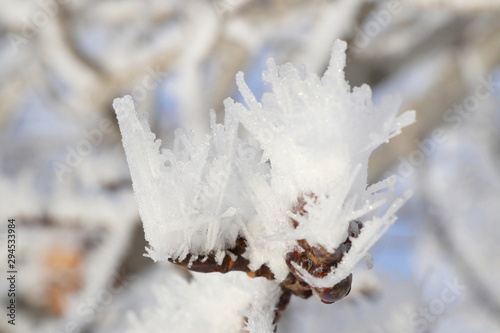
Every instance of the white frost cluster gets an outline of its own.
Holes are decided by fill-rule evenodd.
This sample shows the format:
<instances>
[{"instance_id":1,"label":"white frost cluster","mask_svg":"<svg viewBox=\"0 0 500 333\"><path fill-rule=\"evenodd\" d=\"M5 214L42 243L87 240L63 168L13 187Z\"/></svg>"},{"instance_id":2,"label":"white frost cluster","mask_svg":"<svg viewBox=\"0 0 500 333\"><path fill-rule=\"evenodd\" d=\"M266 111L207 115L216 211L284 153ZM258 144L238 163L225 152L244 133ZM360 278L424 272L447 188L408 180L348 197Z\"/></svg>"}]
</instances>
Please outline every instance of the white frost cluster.
<instances>
[{"instance_id":1,"label":"white frost cluster","mask_svg":"<svg viewBox=\"0 0 500 333\"><path fill-rule=\"evenodd\" d=\"M275 282L264 279L249 279L243 272L232 272L227 274L212 274L194 273L191 281L187 281L184 277L177 275L168 276L162 284L153 287L156 303L147 307L138 314L130 313L130 329L126 332L137 333L183 332L189 333L196 332L218 333L223 332L241 332L243 324L243 317L247 316L247 328L254 332L273 332L274 307L279 297ZM256 315L251 315L250 311Z\"/></svg>"},{"instance_id":2,"label":"white frost cluster","mask_svg":"<svg viewBox=\"0 0 500 333\"><path fill-rule=\"evenodd\" d=\"M225 101L225 120L217 125L213 111L211 115L211 133L198 143L188 131L178 130L172 150L160 149L160 142L150 130L146 117L136 112L130 96L115 100L113 104L117 114L146 237L150 245L149 254L154 260L183 259L190 252L193 256L214 253L222 260L224 250L233 246L238 235L244 237L249 245L245 254L254 270L267 263L279 282L288 275L285 254L293 249L298 239L305 239L312 245L321 245L332 251L346 239L350 220L361 220L364 225L359 236L352 239L352 247L337 268L320 280L298 267L305 281L317 287L329 287L345 278L373 244L395 220L394 214L408 196L397 198L393 192L395 176L367 187L367 163L372 151L414 121L414 113L409 111L397 117L400 101L396 98L385 98L380 105L373 105L371 90L367 85L351 89L344 76L346 42L338 41L333 45L330 66L322 78L289 64L277 66L271 59L263 76L272 89L258 102L239 73L237 77L238 87L244 98L246 106L229 99ZM295 216L292 208L300 198L305 198L307 215ZM292 225L291 217L300 223L297 228ZM243 126L249 135L241 135Z\"/></svg>"}]
</instances>

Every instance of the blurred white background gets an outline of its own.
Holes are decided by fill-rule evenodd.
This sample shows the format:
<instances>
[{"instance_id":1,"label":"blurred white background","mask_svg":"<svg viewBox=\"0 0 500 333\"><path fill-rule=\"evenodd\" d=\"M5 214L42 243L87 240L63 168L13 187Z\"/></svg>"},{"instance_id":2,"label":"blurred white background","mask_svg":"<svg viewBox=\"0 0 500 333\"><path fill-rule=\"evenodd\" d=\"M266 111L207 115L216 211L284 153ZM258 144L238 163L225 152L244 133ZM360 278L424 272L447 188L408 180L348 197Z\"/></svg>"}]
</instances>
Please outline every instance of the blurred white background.
<instances>
[{"instance_id":1,"label":"blurred white background","mask_svg":"<svg viewBox=\"0 0 500 333\"><path fill-rule=\"evenodd\" d=\"M346 76L352 86L371 85L376 102L384 94L401 94L403 101L402 111L415 109L418 121L372 156L370 168L372 183L389 173L399 175L401 192L411 187L415 194L400 212L398 221L373 249L374 269L360 268L354 274L353 290L346 299L330 306L313 299L294 299L278 324L278 332L500 332L500 179L500 1L434 0L367 1L363 0L206 0L92 0L81 2L66 0L0 0L0 191L2 272L7 271L6 235L8 218L17 219L17 326L9 325L3 314L0 332L126 332L130 325L125 315L129 311L137 313L156 302L151 287L183 272L165 263L155 264L143 256L145 243L112 104L114 98L130 93L139 109L149 113L152 128L168 147L176 127L185 127L202 136L208 129L208 111L213 108L221 120L225 97L237 98L234 76L239 71L245 72L247 82L257 96L266 90L260 77L269 56L278 63L293 62L321 74L325 71L333 41L339 38L349 42ZM2 277L0 298L4 309L7 302L7 281Z\"/></svg>"}]
</instances>

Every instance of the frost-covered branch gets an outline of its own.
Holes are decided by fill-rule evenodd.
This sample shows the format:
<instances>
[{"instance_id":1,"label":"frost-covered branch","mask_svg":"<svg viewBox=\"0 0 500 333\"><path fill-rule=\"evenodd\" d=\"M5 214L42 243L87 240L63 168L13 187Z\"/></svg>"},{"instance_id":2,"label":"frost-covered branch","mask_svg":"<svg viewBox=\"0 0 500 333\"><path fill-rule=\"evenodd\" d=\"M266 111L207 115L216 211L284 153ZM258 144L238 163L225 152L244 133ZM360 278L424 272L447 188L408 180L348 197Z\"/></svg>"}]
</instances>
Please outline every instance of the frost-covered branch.
<instances>
[{"instance_id":1,"label":"frost-covered branch","mask_svg":"<svg viewBox=\"0 0 500 333\"><path fill-rule=\"evenodd\" d=\"M226 113L223 123L217 125L213 111L211 115L211 133L199 144L190 132L178 130L172 150L160 149L161 143L150 130L146 116L136 113L131 96L127 96L114 102L146 237L150 245L147 253L155 260L170 260L199 272L242 270L252 276L263 276L281 282L286 291L306 297L313 293L329 304L345 296L350 290L350 275L356 264L395 220L395 213L409 195L399 198L393 194L395 176L367 187L367 163L372 151L415 120L412 111L397 116L399 102L398 98L385 98L380 105L373 105L369 86L351 89L343 77L346 43L338 41L334 44L329 68L322 78L290 64L277 66L271 59L263 76L272 89L258 102L239 73L236 82L247 106L229 99L225 101ZM251 134L245 138L237 134L241 124Z\"/></svg>"}]
</instances>

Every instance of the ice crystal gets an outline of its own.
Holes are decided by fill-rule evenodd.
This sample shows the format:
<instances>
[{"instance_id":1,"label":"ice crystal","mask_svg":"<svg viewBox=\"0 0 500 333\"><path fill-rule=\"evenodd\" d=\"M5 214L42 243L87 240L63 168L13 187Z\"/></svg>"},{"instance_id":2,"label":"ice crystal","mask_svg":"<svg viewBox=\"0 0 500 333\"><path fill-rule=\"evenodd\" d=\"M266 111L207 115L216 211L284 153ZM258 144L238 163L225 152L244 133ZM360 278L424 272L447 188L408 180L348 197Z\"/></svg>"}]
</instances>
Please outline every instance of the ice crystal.
<instances>
[{"instance_id":1,"label":"ice crystal","mask_svg":"<svg viewBox=\"0 0 500 333\"><path fill-rule=\"evenodd\" d=\"M211 112L211 133L197 144L189 131L178 130L172 150L160 149L160 142L150 130L145 116L135 112L132 97L127 96L114 102L146 237L150 245L149 254L155 260L183 260L188 254L193 258L213 254L222 261L225 250L231 248L238 237L244 237L247 247L244 256L250 260L250 268L255 270L264 265L269 266L277 281L283 280L290 272L285 260L286 255L296 247L297 240L304 239L312 246L319 245L332 252L348 238L349 223L354 220L361 221L363 226L356 238L351 237L352 247L326 276L316 277L294 262L301 278L312 286L327 287L339 282L351 273L356 263L363 258L374 243L396 219L395 214L409 194L398 197L394 194L395 176L369 186L367 182L368 159L373 150L400 132L401 128L414 122L414 112L406 112L397 117L400 99L386 96L379 105L374 105L370 88L365 85L351 89L344 76L346 42L338 41L334 44L328 69L322 78L290 64L278 66L271 59L263 77L272 89L258 102L244 81L242 72L237 75L237 84L247 106L227 98L225 102L225 118L222 124L215 123L215 114ZM300 199L305 200L304 214L298 214L293 208ZM246 127L249 136L239 135L238 130Z\"/></svg>"}]
</instances>

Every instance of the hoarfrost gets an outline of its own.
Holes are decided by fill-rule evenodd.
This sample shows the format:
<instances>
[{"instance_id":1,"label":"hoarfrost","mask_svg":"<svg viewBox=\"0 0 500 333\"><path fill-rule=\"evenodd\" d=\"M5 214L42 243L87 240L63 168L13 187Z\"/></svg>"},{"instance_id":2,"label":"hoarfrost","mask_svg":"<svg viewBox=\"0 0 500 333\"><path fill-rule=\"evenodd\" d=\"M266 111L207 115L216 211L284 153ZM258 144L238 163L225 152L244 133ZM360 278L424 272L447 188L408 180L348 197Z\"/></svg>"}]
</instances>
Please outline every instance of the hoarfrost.
<instances>
[{"instance_id":1,"label":"hoarfrost","mask_svg":"<svg viewBox=\"0 0 500 333\"><path fill-rule=\"evenodd\" d=\"M258 329L252 332L273 332L275 324L272 323L274 316L273 312L278 293L277 283L263 279L249 279L243 272L234 272L223 275L219 274L205 274L195 273L191 281L187 281L183 277L176 275L171 276L163 283L153 288L157 302L139 314L130 314L131 327L128 333L153 332L164 332L167 327L170 332L240 332L243 324L242 315L246 315L248 319L247 329Z\"/></svg>"},{"instance_id":2,"label":"hoarfrost","mask_svg":"<svg viewBox=\"0 0 500 333\"><path fill-rule=\"evenodd\" d=\"M215 123L215 114L211 112L211 132L199 143L189 131L177 130L173 150L160 150L160 142L150 130L145 116L136 113L131 96L115 100L113 104L117 114L146 237L150 244L149 255L155 260L183 260L187 255L198 256L219 253L232 247L239 236L244 237L247 244L245 256L250 260L250 269L257 269L265 264L272 270L277 281L283 280L290 271L284 259L300 239L305 239L311 246L320 245L332 252L347 239L350 221L359 220L364 224L356 238L351 237L352 246L339 263L326 277L319 278L312 275L299 265L295 266L304 281L315 287L330 287L350 274L357 262L367 255L369 249L396 219L395 213L408 197L408 192L399 198L394 194L395 176L367 187L368 158L374 149L394 136L414 121L414 111L397 116L400 100L394 97L385 97L379 105L373 105L371 90L365 85L351 89L344 77L346 43L338 40L334 45L328 69L322 78L290 64L278 66L271 59L263 77L272 89L258 102L244 81L242 72L237 77L238 87L244 98L246 106L229 99L225 101L226 116L222 124ZM306 201L304 214L298 214L292 210L300 197ZM240 124L251 134L245 138L238 135Z\"/></svg>"}]
</instances>

